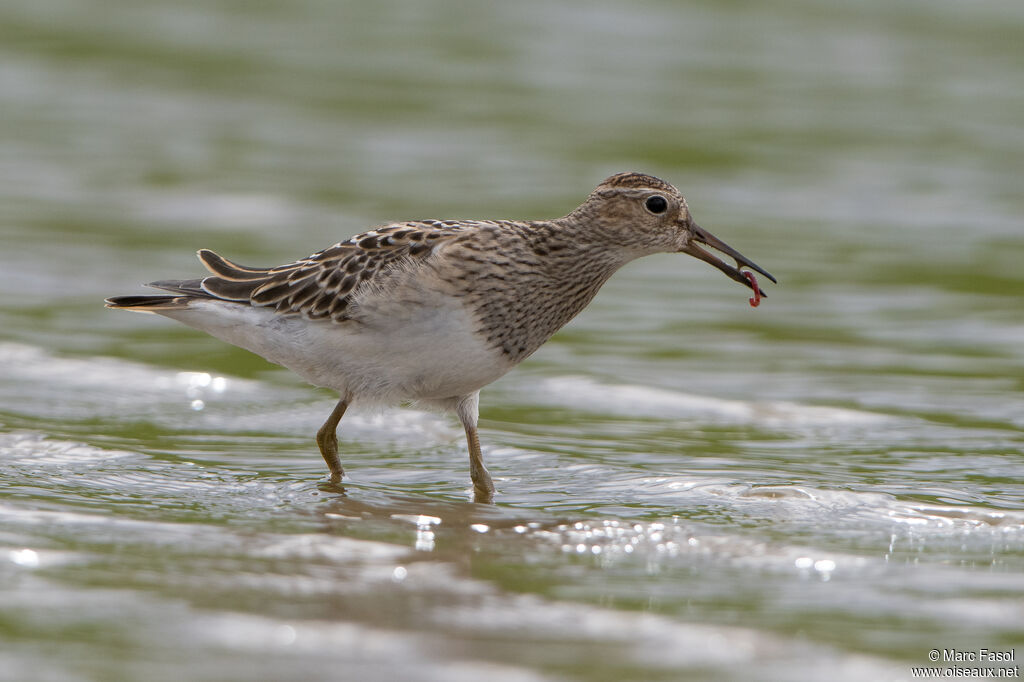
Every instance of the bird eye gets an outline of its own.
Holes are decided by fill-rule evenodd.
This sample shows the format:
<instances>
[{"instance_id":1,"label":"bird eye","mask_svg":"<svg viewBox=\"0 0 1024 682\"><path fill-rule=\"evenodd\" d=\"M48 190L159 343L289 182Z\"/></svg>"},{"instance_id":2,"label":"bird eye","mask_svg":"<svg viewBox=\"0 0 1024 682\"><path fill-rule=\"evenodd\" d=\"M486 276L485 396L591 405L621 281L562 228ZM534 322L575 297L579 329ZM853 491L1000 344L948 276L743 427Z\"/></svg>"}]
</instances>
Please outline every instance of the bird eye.
<instances>
[{"instance_id":1,"label":"bird eye","mask_svg":"<svg viewBox=\"0 0 1024 682\"><path fill-rule=\"evenodd\" d=\"M666 199L659 195L654 195L647 199L644 204L645 208L650 212L654 214L660 214L665 212L668 207L668 203Z\"/></svg>"}]
</instances>

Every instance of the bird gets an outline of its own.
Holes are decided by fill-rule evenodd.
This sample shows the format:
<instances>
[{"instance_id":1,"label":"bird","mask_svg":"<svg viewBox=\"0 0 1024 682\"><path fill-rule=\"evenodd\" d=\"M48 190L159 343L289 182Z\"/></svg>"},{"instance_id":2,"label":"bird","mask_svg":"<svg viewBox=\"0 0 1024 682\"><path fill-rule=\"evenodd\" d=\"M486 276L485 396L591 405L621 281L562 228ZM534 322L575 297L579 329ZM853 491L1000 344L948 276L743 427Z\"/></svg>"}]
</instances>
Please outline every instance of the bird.
<instances>
[{"instance_id":1,"label":"bird","mask_svg":"<svg viewBox=\"0 0 1024 682\"><path fill-rule=\"evenodd\" d=\"M775 277L695 223L683 194L670 183L641 172L613 174L598 185L580 206L561 218L544 220L419 220L381 225L294 262L270 268L242 266L204 248L197 255L210 274L200 278L154 281L146 285L166 293L107 297L106 307L157 314L182 323L290 369L311 384L333 390L340 398L315 436L332 484L339 485L345 474L338 451L337 427L352 403L386 405L409 404L456 413L466 433L474 502L493 503L496 488L483 460L478 431L479 391L516 367L586 307L606 281L627 262L656 253L685 253L708 263L753 291L758 303L763 295L751 270L777 283Z\"/></svg>"}]
</instances>

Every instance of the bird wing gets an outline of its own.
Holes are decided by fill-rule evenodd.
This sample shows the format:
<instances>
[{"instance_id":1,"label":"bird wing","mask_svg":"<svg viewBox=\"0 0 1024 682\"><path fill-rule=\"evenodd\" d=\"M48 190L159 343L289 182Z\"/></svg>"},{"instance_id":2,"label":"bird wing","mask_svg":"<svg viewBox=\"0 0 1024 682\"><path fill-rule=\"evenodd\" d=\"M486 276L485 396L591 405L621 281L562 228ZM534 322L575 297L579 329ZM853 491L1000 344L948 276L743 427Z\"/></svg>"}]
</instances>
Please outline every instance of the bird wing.
<instances>
[{"instance_id":1,"label":"bird wing","mask_svg":"<svg viewBox=\"0 0 1024 682\"><path fill-rule=\"evenodd\" d=\"M487 221L428 221L389 224L358 235L290 264L266 269L238 265L209 250L201 250L198 254L205 267L213 274L198 281L176 282L154 282L151 286L193 294L198 290L213 298L263 307L271 307L282 313L302 314L312 319L329 319L340 322L348 318L347 311L354 292L362 285L384 280L382 274L400 263L424 261L437 247L486 225L495 225Z\"/></svg>"}]
</instances>

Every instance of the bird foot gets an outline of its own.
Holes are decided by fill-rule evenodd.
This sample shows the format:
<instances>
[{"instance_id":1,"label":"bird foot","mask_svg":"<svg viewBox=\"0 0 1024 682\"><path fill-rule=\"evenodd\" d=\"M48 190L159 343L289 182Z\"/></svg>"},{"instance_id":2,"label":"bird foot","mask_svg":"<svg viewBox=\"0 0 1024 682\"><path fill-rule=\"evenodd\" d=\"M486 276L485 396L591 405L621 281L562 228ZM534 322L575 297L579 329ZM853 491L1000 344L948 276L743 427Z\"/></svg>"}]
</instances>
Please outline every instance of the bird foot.
<instances>
[{"instance_id":1,"label":"bird foot","mask_svg":"<svg viewBox=\"0 0 1024 682\"><path fill-rule=\"evenodd\" d=\"M495 492L496 492L492 479L486 469L482 467L477 468L475 467L471 468L471 475L473 483L474 502L484 504L493 504Z\"/></svg>"}]
</instances>

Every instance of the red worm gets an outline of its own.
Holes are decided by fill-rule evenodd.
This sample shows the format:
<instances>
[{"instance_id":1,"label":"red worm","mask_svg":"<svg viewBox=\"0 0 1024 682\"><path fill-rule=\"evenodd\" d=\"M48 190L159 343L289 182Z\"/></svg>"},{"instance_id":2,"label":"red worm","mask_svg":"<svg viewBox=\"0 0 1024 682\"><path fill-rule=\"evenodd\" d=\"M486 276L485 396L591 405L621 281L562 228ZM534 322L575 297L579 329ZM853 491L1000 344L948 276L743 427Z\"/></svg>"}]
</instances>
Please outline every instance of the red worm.
<instances>
[{"instance_id":1,"label":"red worm","mask_svg":"<svg viewBox=\"0 0 1024 682\"><path fill-rule=\"evenodd\" d=\"M753 297L748 300L751 307L757 307L760 303L762 295L755 277L750 271L743 271L743 274L750 283L754 293Z\"/></svg>"}]
</instances>

